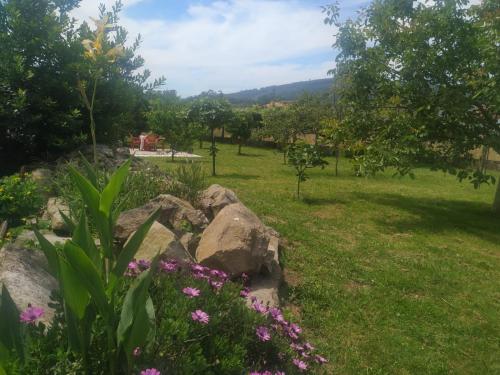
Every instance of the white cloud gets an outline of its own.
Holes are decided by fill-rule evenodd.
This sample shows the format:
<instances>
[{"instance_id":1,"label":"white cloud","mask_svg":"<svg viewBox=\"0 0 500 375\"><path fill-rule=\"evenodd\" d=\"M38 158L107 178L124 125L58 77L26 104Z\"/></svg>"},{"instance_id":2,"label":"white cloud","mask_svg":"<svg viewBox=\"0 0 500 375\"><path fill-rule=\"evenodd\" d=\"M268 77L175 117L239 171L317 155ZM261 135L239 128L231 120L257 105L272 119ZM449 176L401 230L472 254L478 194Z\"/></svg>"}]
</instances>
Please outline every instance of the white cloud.
<instances>
[{"instance_id":1,"label":"white cloud","mask_svg":"<svg viewBox=\"0 0 500 375\"><path fill-rule=\"evenodd\" d=\"M320 8L315 6L307 6L307 2L276 0L229 0L225 1L215 1L208 5L193 5L188 8L187 16L173 21L151 17L147 19L132 19L133 14L122 15L121 22L130 33L131 37L138 33L142 34L144 42L139 52L146 59L146 67L152 71L154 76L165 75L168 89L177 89L183 96L195 94L208 89L220 90L227 92L310 79L326 77L326 73L333 65L333 52L330 47L333 42L333 29L324 25ZM293 63L298 59L306 61L308 56L331 52L331 61L321 61L315 64L305 64ZM86 16L98 13L92 6L95 2L84 0L77 16ZM125 8L142 0L124 1Z\"/></svg>"}]
</instances>

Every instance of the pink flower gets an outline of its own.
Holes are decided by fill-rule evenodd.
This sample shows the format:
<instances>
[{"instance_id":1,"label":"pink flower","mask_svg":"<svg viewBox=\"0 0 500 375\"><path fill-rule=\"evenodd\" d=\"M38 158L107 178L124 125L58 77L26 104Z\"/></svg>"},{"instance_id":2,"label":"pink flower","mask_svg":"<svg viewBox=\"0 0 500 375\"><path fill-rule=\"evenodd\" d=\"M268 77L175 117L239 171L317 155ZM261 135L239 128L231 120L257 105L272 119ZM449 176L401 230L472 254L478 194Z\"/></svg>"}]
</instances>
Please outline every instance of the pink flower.
<instances>
[{"instance_id":1,"label":"pink flower","mask_svg":"<svg viewBox=\"0 0 500 375\"><path fill-rule=\"evenodd\" d=\"M140 269L143 270L149 269L151 265L151 262L147 260L143 259L142 259L138 261L137 264Z\"/></svg>"},{"instance_id":2,"label":"pink flower","mask_svg":"<svg viewBox=\"0 0 500 375\"><path fill-rule=\"evenodd\" d=\"M245 284L249 281L249 277L248 274L244 273L242 273L241 276L241 278L244 284Z\"/></svg>"},{"instance_id":3,"label":"pink flower","mask_svg":"<svg viewBox=\"0 0 500 375\"><path fill-rule=\"evenodd\" d=\"M141 351L140 347L137 347L133 350L132 354L135 358L136 357L140 356L142 351Z\"/></svg>"},{"instance_id":4,"label":"pink flower","mask_svg":"<svg viewBox=\"0 0 500 375\"><path fill-rule=\"evenodd\" d=\"M274 307L269 309L269 312L272 317L276 322L281 323L285 323L285 320L280 309Z\"/></svg>"},{"instance_id":5,"label":"pink flower","mask_svg":"<svg viewBox=\"0 0 500 375\"><path fill-rule=\"evenodd\" d=\"M311 344L308 342L307 341L304 345L305 349L309 351L311 351L315 350L315 347Z\"/></svg>"},{"instance_id":6,"label":"pink flower","mask_svg":"<svg viewBox=\"0 0 500 375\"><path fill-rule=\"evenodd\" d=\"M253 371L248 374L250 375L263 375L261 373L256 371Z\"/></svg>"},{"instance_id":7,"label":"pink flower","mask_svg":"<svg viewBox=\"0 0 500 375\"><path fill-rule=\"evenodd\" d=\"M276 370L275 375L285 375L285 372L281 371L277 371Z\"/></svg>"},{"instance_id":8,"label":"pink flower","mask_svg":"<svg viewBox=\"0 0 500 375\"><path fill-rule=\"evenodd\" d=\"M293 359L293 363L300 371L304 371L307 370L308 366L306 363L298 359Z\"/></svg>"},{"instance_id":9,"label":"pink flower","mask_svg":"<svg viewBox=\"0 0 500 375\"><path fill-rule=\"evenodd\" d=\"M44 315L44 309L39 307L36 307L29 305L27 309L23 311L20 315L20 321L23 323L29 324L33 324Z\"/></svg>"},{"instance_id":10,"label":"pink flower","mask_svg":"<svg viewBox=\"0 0 500 375\"><path fill-rule=\"evenodd\" d=\"M298 335L299 334L303 331L302 330L297 324L293 323L291 324L290 325L290 329L295 333Z\"/></svg>"},{"instance_id":11,"label":"pink flower","mask_svg":"<svg viewBox=\"0 0 500 375\"><path fill-rule=\"evenodd\" d=\"M209 321L209 315L201 310L197 310L191 313L191 317L193 321L197 321L203 324L207 324Z\"/></svg>"},{"instance_id":12,"label":"pink flower","mask_svg":"<svg viewBox=\"0 0 500 375\"><path fill-rule=\"evenodd\" d=\"M250 292L249 288L243 288L240 292L240 296L244 298L248 298Z\"/></svg>"},{"instance_id":13,"label":"pink flower","mask_svg":"<svg viewBox=\"0 0 500 375\"><path fill-rule=\"evenodd\" d=\"M314 359L315 359L316 362L320 364L324 364L328 362L328 360L320 355L315 355Z\"/></svg>"},{"instance_id":14,"label":"pink flower","mask_svg":"<svg viewBox=\"0 0 500 375\"><path fill-rule=\"evenodd\" d=\"M274 375L269 371L267 370L263 372L262 375Z\"/></svg>"},{"instance_id":15,"label":"pink flower","mask_svg":"<svg viewBox=\"0 0 500 375\"><path fill-rule=\"evenodd\" d=\"M200 294L200 290L195 288L187 287L183 289L182 292L190 298L198 297Z\"/></svg>"},{"instance_id":16,"label":"pink flower","mask_svg":"<svg viewBox=\"0 0 500 375\"><path fill-rule=\"evenodd\" d=\"M257 301L254 301L252 305L252 308L257 312L261 314L265 314L267 313L267 309L264 305Z\"/></svg>"},{"instance_id":17,"label":"pink flower","mask_svg":"<svg viewBox=\"0 0 500 375\"><path fill-rule=\"evenodd\" d=\"M298 345L298 344L293 343L291 344L290 345L291 349L295 350L293 351L301 352L305 349L304 348L302 345Z\"/></svg>"},{"instance_id":18,"label":"pink flower","mask_svg":"<svg viewBox=\"0 0 500 375\"><path fill-rule=\"evenodd\" d=\"M153 368L149 369L148 369L141 371L141 375L161 375L161 374L157 369Z\"/></svg>"},{"instance_id":19,"label":"pink flower","mask_svg":"<svg viewBox=\"0 0 500 375\"><path fill-rule=\"evenodd\" d=\"M192 263L191 268L193 272L198 272L202 273L208 270L208 268L200 265L198 264L193 264Z\"/></svg>"},{"instance_id":20,"label":"pink flower","mask_svg":"<svg viewBox=\"0 0 500 375\"><path fill-rule=\"evenodd\" d=\"M211 287L217 290L221 289L224 285L224 283L219 281L215 281L211 280L210 283Z\"/></svg>"},{"instance_id":21,"label":"pink flower","mask_svg":"<svg viewBox=\"0 0 500 375\"><path fill-rule=\"evenodd\" d=\"M267 327L261 326L256 329L256 334L260 341L265 342L265 341L269 341L271 338L270 332L269 331Z\"/></svg>"},{"instance_id":22,"label":"pink flower","mask_svg":"<svg viewBox=\"0 0 500 375\"><path fill-rule=\"evenodd\" d=\"M128 263L127 270L125 271L125 275L128 276L132 277L137 275L139 272L139 267L136 261L134 260Z\"/></svg>"},{"instance_id":23,"label":"pink flower","mask_svg":"<svg viewBox=\"0 0 500 375\"><path fill-rule=\"evenodd\" d=\"M167 261L160 261L160 266L159 266L161 270L167 273L173 272L177 271L178 267L178 265L176 261L174 260L171 260Z\"/></svg>"},{"instance_id":24,"label":"pink flower","mask_svg":"<svg viewBox=\"0 0 500 375\"><path fill-rule=\"evenodd\" d=\"M210 275L214 277L217 277L223 280L227 279L228 277L228 275L223 271L214 269L210 271Z\"/></svg>"}]
</instances>

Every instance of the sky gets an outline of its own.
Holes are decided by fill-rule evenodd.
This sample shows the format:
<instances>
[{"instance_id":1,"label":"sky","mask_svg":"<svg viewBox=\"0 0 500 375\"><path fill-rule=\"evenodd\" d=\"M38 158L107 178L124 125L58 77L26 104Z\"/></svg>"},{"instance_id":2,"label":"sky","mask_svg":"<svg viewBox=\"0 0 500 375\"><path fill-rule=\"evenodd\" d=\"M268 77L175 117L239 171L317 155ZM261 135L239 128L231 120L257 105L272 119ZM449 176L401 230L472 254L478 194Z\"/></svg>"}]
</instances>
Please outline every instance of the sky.
<instances>
[{"instance_id":1,"label":"sky","mask_svg":"<svg viewBox=\"0 0 500 375\"><path fill-rule=\"evenodd\" d=\"M166 84L164 89L175 90L183 97L194 95L210 89L227 93L267 86L327 77L327 72L334 67L335 52L332 48L335 29L323 23L324 16L321 11L321 6L333 1L327 0L159 0L122 0L124 7L120 17L120 24L126 28L131 43L137 34L141 34L143 41L138 53L145 58L145 67L152 71L152 77L166 76ZM80 7L72 13L80 22L98 14L98 0L81 0ZM353 16L360 7L367 5L367 0L340 0L342 18ZM102 0L109 9L114 0Z\"/></svg>"}]
</instances>

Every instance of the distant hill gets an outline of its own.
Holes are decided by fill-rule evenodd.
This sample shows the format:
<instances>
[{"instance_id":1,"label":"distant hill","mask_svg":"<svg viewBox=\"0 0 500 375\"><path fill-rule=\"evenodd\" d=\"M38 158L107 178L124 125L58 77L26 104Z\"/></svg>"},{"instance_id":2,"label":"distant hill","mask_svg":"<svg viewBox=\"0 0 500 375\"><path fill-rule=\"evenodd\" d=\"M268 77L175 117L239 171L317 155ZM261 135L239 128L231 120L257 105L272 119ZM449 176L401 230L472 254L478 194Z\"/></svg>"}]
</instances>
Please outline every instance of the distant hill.
<instances>
[{"instance_id":1,"label":"distant hill","mask_svg":"<svg viewBox=\"0 0 500 375\"><path fill-rule=\"evenodd\" d=\"M304 92L311 93L325 93L331 90L332 83L332 79L315 79L317 80L312 80L272 86L256 89L246 90L234 93L224 94L224 95L231 103L243 105L256 104L266 104L275 101L293 101L299 98Z\"/></svg>"}]
</instances>

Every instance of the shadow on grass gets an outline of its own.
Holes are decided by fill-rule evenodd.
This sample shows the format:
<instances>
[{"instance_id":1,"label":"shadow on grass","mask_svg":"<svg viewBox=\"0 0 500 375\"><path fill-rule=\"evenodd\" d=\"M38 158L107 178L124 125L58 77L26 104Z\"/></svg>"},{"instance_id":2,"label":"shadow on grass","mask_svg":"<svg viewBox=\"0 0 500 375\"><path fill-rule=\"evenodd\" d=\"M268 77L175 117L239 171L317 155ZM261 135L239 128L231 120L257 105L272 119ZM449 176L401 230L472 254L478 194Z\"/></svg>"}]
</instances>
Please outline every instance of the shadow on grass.
<instances>
[{"instance_id":1,"label":"shadow on grass","mask_svg":"<svg viewBox=\"0 0 500 375\"><path fill-rule=\"evenodd\" d=\"M238 154L235 156L242 157L264 157L264 155L263 154L259 154L249 153L242 152L242 153L238 155Z\"/></svg>"},{"instance_id":2,"label":"shadow on grass","mask_svg":"<svg viewBox=\"0 0 500 375\"><path fill-rule=\"evenodd\" d=\"M334 198L327 198L309 197L305 196L307 197L302 197L300 200L308 205L312 206L329 205L343 204L347 203L345 201Z\"/></svg>"},{"instance_id":3,"label":"shadow on grass","mask_svg":"<svg viewBox=\"0 0 500 375\"><path fill-rule=\"evenodd\" d=\"M379 218L375 220L378 225L400 232L419 230L434 233L456 229L471 234L496 244L500 243L500 217L491 211L491 207L486 203L457 200L437 199L410 197L396 194L384 193L358 193L352 193L355 198L382 205L394 207L410 213L413 217L392 219Z\"/></svg>"}]
</instances>

